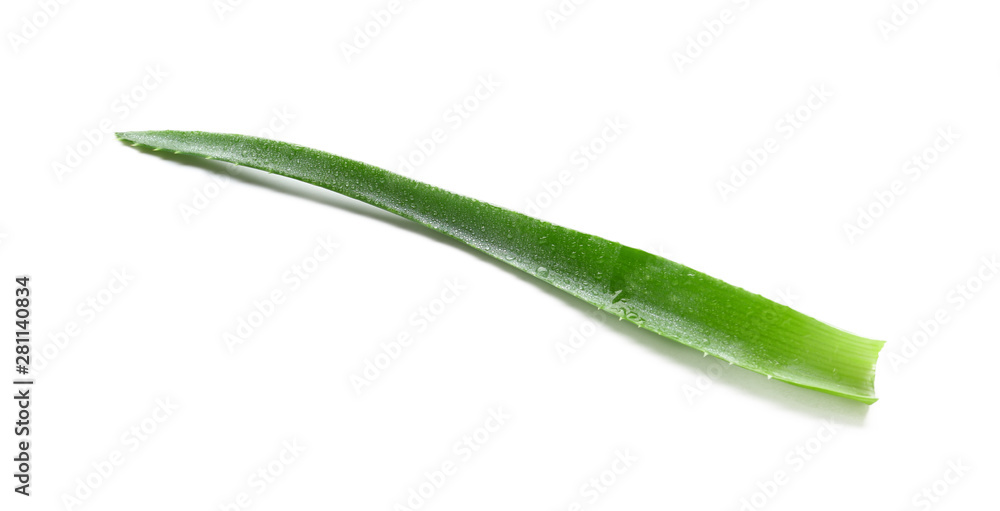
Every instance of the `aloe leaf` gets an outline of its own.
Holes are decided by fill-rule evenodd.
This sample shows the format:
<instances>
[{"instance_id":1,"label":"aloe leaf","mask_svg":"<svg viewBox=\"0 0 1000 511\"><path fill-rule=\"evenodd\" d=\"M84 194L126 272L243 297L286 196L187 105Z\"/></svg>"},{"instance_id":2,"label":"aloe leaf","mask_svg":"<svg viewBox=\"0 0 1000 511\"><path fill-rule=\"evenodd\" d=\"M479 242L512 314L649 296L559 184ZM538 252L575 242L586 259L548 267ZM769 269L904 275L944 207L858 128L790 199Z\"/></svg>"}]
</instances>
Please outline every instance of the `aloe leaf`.
<instances>
[{"instance_id":1,"label":"aloe leaf","mask_svg":"<svg viewBox=\"0 0 1000 511\"><path fill-rule=\"evenodd\" d=\"M258 169L316 185L389 211L445 234L636 325L739 366L785 382L871 404L875 402L874 378L876 358L884 343L847 333L772 301L672 261L612 241L556 225L435 187L364 163L293 144L242 135L176 131L118 132L118 138L137 146L209 158Z\"/></svg>"}]
</instances>

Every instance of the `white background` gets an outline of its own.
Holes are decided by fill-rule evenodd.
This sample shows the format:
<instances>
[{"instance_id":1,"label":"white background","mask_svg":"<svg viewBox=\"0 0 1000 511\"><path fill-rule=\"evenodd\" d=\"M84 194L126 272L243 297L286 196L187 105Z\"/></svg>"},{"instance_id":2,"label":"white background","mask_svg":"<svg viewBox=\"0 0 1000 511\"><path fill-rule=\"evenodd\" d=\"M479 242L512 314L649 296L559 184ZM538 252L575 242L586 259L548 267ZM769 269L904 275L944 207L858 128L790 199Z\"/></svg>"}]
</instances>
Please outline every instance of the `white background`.
<instances>
[{"instance_id":1,"label":"white background","mask_svg":"<svg viewBox=\"0 0 1000 511\"><path fill-rule=\"evenodd\" d=\"M3 2L3 183L0 187L0 272L5 334L3 373L13 376L13 276L30 274L37 385L32 389L32 497L14 495L12 476L4 476L2 509L230 509L245 492L253 509L399 509L445 461L456 467L421 509L759 509L983 509L997 504L996 315L1000 292L986 261L998 254L997 154L1000 65L996 1L928 2L889 30L894 7L904 1L585 2L552 27L552 2L403 1L385 27L347 59L344 48L388 1L337 3L247 0L228 10L210 0L69 2L51 16L34 0ZM869 406L772 381L593 312L591 307L442 237L343 197L246 169L230 180L222 166L151 156L94 132L103 122L113 130L184 129L268 135L393 169L438 127L447 134L413 174L417 179L523 212L534 200L543 219L656 252L858 334L889 341L878 364L879 403ZM223 339L275 289L286 299L245 342L230 350ZM351 381L403 331L416 339L359 394ZM319 238L340 245L297 289L281 277L313 255ZM492 409L510 416L468 460L454 445L486 423ZM3 413L3 474L13 472L15 401L6 398ZM932 147L941 129L960 136L917 177L909 161ZM743 181L731 170L772 137L779 150ZM845 233L861 207L877 214L860 236ZM587 143L605 150L583 168L574 152ZM625 126L613 142L599 142L603 124L617 120ZM588 481L615 467L614 483L597 494ZM791 135L781 121L789 112L809 118ZM451 108L465 100L476 107L458 126ZM93 472L115 452L122 462L103 478ZM437 311L427 329L411 318L423 306ZM280 463L284 443L295 441L305 450ZM253 475L262 469L281 473L263 488ZM809 111L810 90L832 94ZM473 100L480 79L500 83ZM905 191L878 203L897 179ZM456 280L464 289L453 301L445 289ZM718 183L741 183L723 198ZM136 426L149 432L141 442L128 432ZM116 272L125 272L128 283L109 285ZM560 358L575 332L577 350ZM554 186L562 169L573 181ZM616 451L633 459L624 471ZM683 52L697 56L678 67Z\"/></svg>"}]
</instances>

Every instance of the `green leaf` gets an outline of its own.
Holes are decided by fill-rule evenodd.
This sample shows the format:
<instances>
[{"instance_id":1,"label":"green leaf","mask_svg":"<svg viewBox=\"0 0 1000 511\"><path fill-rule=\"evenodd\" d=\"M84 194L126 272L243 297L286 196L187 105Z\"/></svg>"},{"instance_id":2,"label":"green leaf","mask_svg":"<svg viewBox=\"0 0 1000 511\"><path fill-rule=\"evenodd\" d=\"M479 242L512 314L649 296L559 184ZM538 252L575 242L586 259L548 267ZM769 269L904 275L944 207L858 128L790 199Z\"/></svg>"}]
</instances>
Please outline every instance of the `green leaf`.
<instances>
[{"instance_id":1,"label":"green leaf","mask_svg":"<svg viewBox=\"0 0 1000 511\"><path fill-rule=\"evenodd\" d=\"M849 334L777 303L677 263L619 243L552 224L401 176L374 166L297 145L242 135L174 131L118 132L119 139L139 146L214 159L263 170L319 186L384 209L457 239L485 253L636 325L734 364L778 380L871 404L877 400L873 387L876 358L884 343Z\"/></svg>"}]
</instances>

